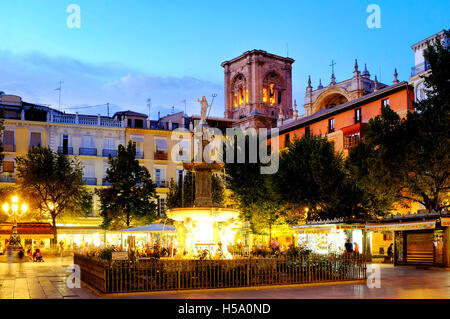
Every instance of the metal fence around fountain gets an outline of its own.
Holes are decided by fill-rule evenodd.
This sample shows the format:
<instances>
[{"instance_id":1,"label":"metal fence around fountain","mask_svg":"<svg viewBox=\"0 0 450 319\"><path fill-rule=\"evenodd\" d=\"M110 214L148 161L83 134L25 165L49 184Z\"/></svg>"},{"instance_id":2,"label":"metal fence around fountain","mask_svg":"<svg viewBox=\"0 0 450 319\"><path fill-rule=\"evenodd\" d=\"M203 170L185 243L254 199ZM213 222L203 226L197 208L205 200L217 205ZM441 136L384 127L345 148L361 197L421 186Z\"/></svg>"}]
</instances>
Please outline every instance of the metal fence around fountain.
<instances>
[{"instance_id":1,"label":"metal fence around fountain","mask_svg":"<svg viewBox=\"0 0 450 319\"><path fill-rule=\"evenodd\" d=\"M366 264L362 255L356 254L336 256L307 256L271 258L248 258L224 260L189 260L157 259L134 262L124 261L105 262L91 257L75 254L74 262L80 266L82 281L103 293L145 292L152 291L202 289L266 286L341 281L362 280L367 278Z\"/></svg>"}]
</instances>

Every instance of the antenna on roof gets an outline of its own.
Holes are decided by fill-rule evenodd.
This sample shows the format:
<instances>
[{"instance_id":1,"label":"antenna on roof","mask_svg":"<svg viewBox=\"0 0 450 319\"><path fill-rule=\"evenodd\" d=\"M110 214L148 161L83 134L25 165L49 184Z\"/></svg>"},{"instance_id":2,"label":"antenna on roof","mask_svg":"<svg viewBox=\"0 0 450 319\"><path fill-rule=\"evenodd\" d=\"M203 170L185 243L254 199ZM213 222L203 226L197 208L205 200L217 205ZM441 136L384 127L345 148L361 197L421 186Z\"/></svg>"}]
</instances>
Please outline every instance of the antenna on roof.
<instances>
[{"instance_id":1,"label":"antenna on roof","mask_svg":"<svg viewBox=\"0 0 450 319\"><path fill-rule=\"evenodd\" d=\"M185 99L180 102L184 103L184 112L186 115L186 102L187 104L186 99Z\"/></svg>"},{"instance_id":2,"label":"antenna on roof","mask_svg":"<svg viewBox=\"0 0 450 319\"><path fill-rule=\"evenodd\" d=\"M61 95L62 83L64 83L64 81L59 81L58 84L59 82L59 87L54 90L58 90L59 92L59 103L58 110L61 111Z\"/></svg>"},{"instance_id":3,"label":"antenna on roof","mask_svg":"<svg viewBox=\"0 0 450 319\"><path fill-rule=\"evenodd\" d=\"M107 104L106 102L107 108L107 114L108 118L110 116L109 113L110 115L109 108L109 103L110 105L109 101Z\"/></svg>"},{"instance_id":4,"label":"antenna on roof","mask_svg":"<svg viewBox=\"0 0 450 319\"><path fill-rule=\"evenodd\" d=\"M148 114L148 118L150 119L151 102L151 100L149 97L147 100Z\"/></svg>"}]
</instances>

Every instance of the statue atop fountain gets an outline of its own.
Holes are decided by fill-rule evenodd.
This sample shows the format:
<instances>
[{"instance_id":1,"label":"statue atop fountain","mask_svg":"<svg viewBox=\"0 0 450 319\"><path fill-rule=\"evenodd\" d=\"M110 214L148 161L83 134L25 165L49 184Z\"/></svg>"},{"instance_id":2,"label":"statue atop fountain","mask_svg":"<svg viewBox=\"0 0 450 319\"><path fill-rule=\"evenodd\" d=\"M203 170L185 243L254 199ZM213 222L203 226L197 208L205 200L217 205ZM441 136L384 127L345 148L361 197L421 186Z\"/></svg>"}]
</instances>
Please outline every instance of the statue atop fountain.
<instances>
[{"instance_id":1,"label":"statue atop fountain","mask_svg":"<svg viewBox=\"0 0 450 319\"><path fill-rule=\"evenodd\" d=\"M167 216L176 221L178 242L180 253L184 251L191 255L195 252L202 249L215 250L222 249L226 255L226 246L231 243L234 238L234 223L237 219L239 215L239 211L235 209L218 207L213 207L212 194L212 174L223 169L225 163L221 162L215 162L207 163L203 158L202 161L183 163L183 168L194 173L195 181L195 190L194 207L180 208L175 208L167 210ZM208 127L206 120L207 114L212 105L209 104L204 96L197 101L201 104L201 118L199 123L194 130L195 134L202 134L201 150L202 154L209 142L208 138L215 137L207 135ZM225 237L220 235L226 233Z\"/></svg>"}]
</instances>

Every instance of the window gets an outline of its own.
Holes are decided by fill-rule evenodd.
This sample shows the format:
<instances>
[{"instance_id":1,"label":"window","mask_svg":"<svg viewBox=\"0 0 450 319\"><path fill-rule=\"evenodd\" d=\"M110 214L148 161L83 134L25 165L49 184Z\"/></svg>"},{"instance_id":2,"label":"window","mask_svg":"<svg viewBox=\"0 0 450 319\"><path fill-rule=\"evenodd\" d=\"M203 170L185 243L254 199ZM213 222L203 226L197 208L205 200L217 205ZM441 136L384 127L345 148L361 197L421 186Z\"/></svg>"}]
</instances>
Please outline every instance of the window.
<instances>
[{"instance_id":1,"label":"window","mask_svg":"<svg viewBox=\"0 0 450 319\"><path fill-rule=\"evenodd\" d=\"M132 127L132 119L128 119L127 121L127 125L128 127Z\"/></svg>"},{"instance_id":2,"label":"window","mask_svg":"<svg viewBox=\"0 0 450 319\"><path fill-rule=\"evenodd\" d=\"M183 169L177 169L177 176L176 181L178 185L181 184L182 184L183 178L183 171L184 173Z\"/></svg>"},{"instance_id":3,"label":"window","mask_svg":"<svg viewBox=\"0 0 450 319\"><path fill-rule=\"evenodd\" d=\"M245 103L248 103L248 89L246 89L245 92Z\"/></svg>"},{"instance_id":4,"label":"window","mask_svg":"<svg viewBox=\"0 0 450 319\"><path fill-rule=\"evenodd\" d=\"M116 150L115 139L113 138L105 138L104 141L104 149L107 150Z\"/></svg>"},{"instance_id":5,"label":"window","mask_svg":"<svg viewBox=\"0 0 450 319\"><path fill-rule=\"evenodd\" d=\"M263 101L265 104L268 100L268 95L267 88L263 88Z\"/></svg>"},{"instance_id":6,"label":"window","mask_svg":"<svg viewBox=\"0 0 450 319\"><path fill-rule=\"evenodd\" d=\"M161 168L155 168L154 171L154 181L158 188L159 187L166 187L166 170L167 169L159 167Z\"/></svg>"},{"instance_id":7,"label":"window","mask_svg":"<svg viewBox=\"0 0 450 319\"><path fill-rule=\"evenodd\" d=\"M384 99L380 102L382 102L382 108L386 108L390 107L389 100L389 98L385 99Z\"/></svg>"},{"instance_id":8,"label":"window","mask_svg":"<svg viewBox=\"0 0 450 319\"><path fill-rule=\"evenodd\" d=\"M4 151L7 152L14 152L15 150L15 144L14 131L6 131L6 129L3 133L3 143Z\"/></svg>"},{"instance_id":9,"label":"window","mask_svg":"<svg viewBox=\"0 0 450 319\"><path fill-rule=\"evenodd\" d=\"M14 161L3 161L3 173L14 173Z\"/></svg>"},{"instance_id":10,"label":"window","mask_svg":"<svg viewBox=\"0 0 450 319\"><path fill-rule=\"evenodd\" d=\"M83 136L82 137L82 147L85 148L95 148L95 145L93 136L87 135Z\"/></svg>"},{"instance_id":11,"label":"window","mask_svg":"<svg viewBox=\"0 0 450 319\"><path fill-rule=\"evenodd\" d=\"M278 91L278 104L281 104L282 100L282 92L280 91Z\"/></svg>"},{"instance_id":12,"label":"window","mask_svg":"<svg viewBox=\"0 0 450 319\"><path fill-rule=\"evenodd\" d=\"M360 134L359 132L351 135L349 135L344 137L344 148L347 149L354 147L360 140Z\"/></svg>"},{"instance_id":13,"label":"window","mask_svg":"<svg viewBox=\"0 0 450 319\"><path fill-rule=\"evenodd\" d=\"M95 177L95 167L93 163L86 163L85 165L84 163L83 173L84 177Z\"/></svg>"},{"instance_id":14,"label":"window","mask_svg":"<svg viewBox=\"0 0 450 319\"><path fill-rule=\"evenodd\" d=\"M275 84L271 83L269 87L270 88L269 93L269 100L271 105L274 105L275 103L275 93L274 88Z\"/></svg>"},{"instance_id":15,"label":"window","mask_svg":"<svg viewBox=\"0 0 450 319\"><path fill-rule=\"evenodd\" d=\"M155 138L156 147L156 151L157 153L161 153L166 154L168 150L167 140L166 139L162 139L158 138L156 140Z\"/></svg>"},{"instance_id":16,"label":"window","mask_svg":"<svg viewBox=\"0 0 450 319\"><path fill-rule=\"evenodd\" d=\"M335 128L335 123L334 118L332 118L328 120L328 133L330 133L334 132Z\"/></svg>"},{"instance_id":17,"label":"window","mask_svg":"<svg viewBox=\"0 0 450 319\"><path fill-rule=\"evenodd\" d=\"M37 147L41 146L41 133L39 132L32 132L30 136L30 148Z\"/></svg>"},{"instance_id":18,"label":"window","mask_svg":"<svg viewBox=\"0 0 450 319\"><path fill-rule=\"evenodd\" d=\"M239 105L242 106L244 102L244 91L242 85L239 89Z\"/></svg>"},{"instance_id":19,"label":"window","mask_svg":"<svg viewBox=\"0 0 450 319\"><path fill-rule=\"evenodd\" d=\"M310 126L306 126L305 129L305 135L310 135L311 133Z\"/></svg>"},{"instance_id":20,"label":"window","mask_svg":"<svg viewBox=\"0 0 450 319\"><path fill-rule=\"evenodd\" d=\"M361 108L357 108L359 109L355 109L355 123L360 123L361 121Z\"/></svg>"},{"instance_id":21,"label":"window","mask_svg":"<svg viewBox=\"0 0 450 319\"><path fill-rule=\"evenodd\" d=\"M289 147L290 143L290 134L288 133L289 134L285 134L285 147Z\"/></svg>"},{"instance_id":22,"label":"window","mask_svg":"<svg viewBox=\"0 0 450 319\"><path fill-rule=\"evenodd\" d=\"M236 108L238 104L237 101L237 93L234 93L233 99L234 103L233 103Z\"/></svg>"},{"instance_id":23,"label":"window","mask_svg":"<svg viewBox=\"0 0 450 319\"><path fill-rule=\"evenodd\" d=\"M133 127L138 128L142 128L145 126L143 125L144 123L142 119L135 119L134 122L135 122L135 126Z\"/></svg>"},{"instance_id":24,"label":"window","mask_svg":"<svg viewBox=\"0 0 450 319\"><path fill-rule=\"evenodd\" d=\"M73 154L73 150L70 146L70 142L69 135L65 134L64 133L61 137L61 145L59 149L58 148L58 152L62 152L64 154L68 154L72 155Z\"/></svg>"}]
</instances>

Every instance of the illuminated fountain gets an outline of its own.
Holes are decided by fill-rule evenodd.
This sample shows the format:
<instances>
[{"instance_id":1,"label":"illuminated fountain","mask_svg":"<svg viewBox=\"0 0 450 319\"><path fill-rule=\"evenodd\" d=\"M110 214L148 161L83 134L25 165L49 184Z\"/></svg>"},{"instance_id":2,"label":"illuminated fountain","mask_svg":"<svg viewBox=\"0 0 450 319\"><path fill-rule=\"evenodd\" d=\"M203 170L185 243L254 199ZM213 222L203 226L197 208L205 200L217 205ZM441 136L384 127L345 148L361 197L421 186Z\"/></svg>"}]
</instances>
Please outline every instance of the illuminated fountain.
<instances>
[{"instance_id":1,"label":"illuminated fountain","mask_svg":"<svg viewBox=\"0 0 450 319\"><path fill-rule=\"evenodd\" d=\"M196 252L207 249L211 252L215 252L221 249L224 257L231 257L227 250L227 246L233 243L237 219L239 215L239 211L235 209L217 207L213 207L212 196L212 174L223 169L225 163L216 163L218 162L207 163L203 160L200 162L183 163L183 168L194 173L195 179L195 194L194 207L184 208L174 208L167 211L167 216L175 221L177 230L178 252L181 254L186 251L188 257L192 257ZM206 112L211 105L208 105L204 96L200 102L202 105L202 114L200 123L195 130L202 130L202 136L205 136L206 122ZM209 140L202 139L202 153Z\"/></svg>"}]
</instances>

